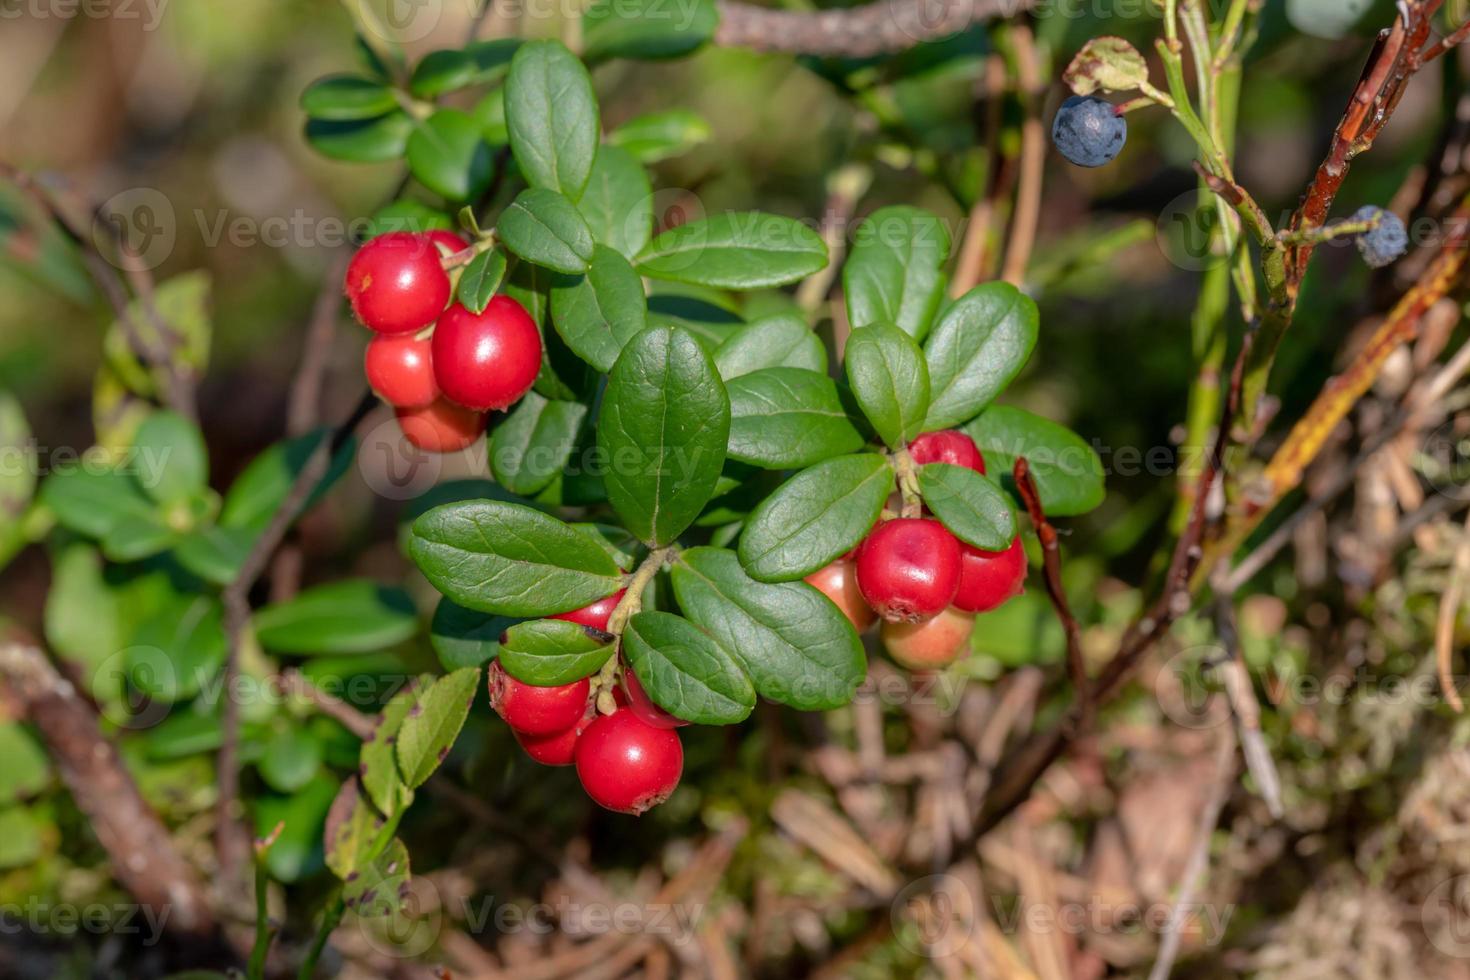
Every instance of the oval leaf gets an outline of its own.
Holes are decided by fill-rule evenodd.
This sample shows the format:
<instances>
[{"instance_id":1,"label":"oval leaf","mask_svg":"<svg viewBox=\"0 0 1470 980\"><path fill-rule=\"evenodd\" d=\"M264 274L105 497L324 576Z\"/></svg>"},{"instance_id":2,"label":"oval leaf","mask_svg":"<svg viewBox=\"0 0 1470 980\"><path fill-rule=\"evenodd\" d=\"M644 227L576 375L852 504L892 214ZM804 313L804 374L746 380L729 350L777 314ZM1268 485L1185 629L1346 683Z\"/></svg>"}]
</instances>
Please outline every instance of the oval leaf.
<instances>
[{"instance_id":1,"label":"oval leaf","mask_svg":"<svg viewBox=\"0 0 1470 980\"><path fill-rule=\"evenodd\" d=\"M372 734L364 742L360 752L359 775L364 792L379 812L390 818L412 799L412 792L404 783L396 760L395 743L404 722L416 704L420 693L428 682L427 676L422 676L396 693L381 711Z\"/></svg>"},{"instance_id":2,"label":"oval leaf","mask_svg":"<svg viewBox=\"0 0 1470 980\"><path fill-rule=\"evenodd\" d=\"M1016 534L1015 516L1009 499L999 487L985 476L969 468L945 464L930 464L920 468L918 476L920 490L925 504L944 525L961 541L987 551L1000 551L1006 549Z\"/></svg>"},{"instance_id":3,"label":"oval leaf","mask_svg":"<svg viewBox=\"0 0 1470 980\"><path fill-rule=\"evenodd\" d=\"M843 269L843 285L849 320L854 328L876 323L893 324L920 341L927 334L944 295L945 279L943 269L951 248L950 235L938 217L915 207L899 206L876 210L858 227L850 255Z\"/></svg>"},{"instance_id":4,"label":"oval leaf","mask_svg":"<svg viewBox=\"0 0 1470 980\"><path fill-rule=\"evenodd\" d=\"M604 146L599 149L587 184L577 205L597 242L611 247L630 260L650 242L654 225L652 188L647 175L637 161L619 147Z\"/></svg>"},{"instance_id":5,"label":"oval leaf","mask_svg":"<svg viewBox=\"0 0 1470 980\"><path fill-rule=\"evenodd\" d=\"M422 692L402 723L395 742L397 762L405 785L411 789L423 784L442 763L462 728L478 689L482 672L478 667L466 667L438 679Z\"/></svg>"},{"instance_id":6,"label":"oval leaf","mask_svg":"<svg viewBox=\"0 0 1470 980\"><path fill-rule=\"evenodd\" d=\"M501 250L492 248L475 256L463 270L457 286L457 300L472 312L477 314L482 313L499 288L507 269L507 258Z\"/></svg>"},{"instance_id":7,"label":"oval leaf","mask_svg":"<svg viewBox=\"0 0 1470 980\"><path fill-rule=\"evenodd\" d=\"M588 407L578 402L549 400L531 391L526 395L496 429L490 443L489 460L495 480L512 493L530 497L541 491L560 474L571 456Z\"/></svg>"},{"instance_id":8,"label":"oval leaf","mask_svg":"<svg viewBox=\"0 0 1470 980\"><path fill-rule=\"evenodd\" d=\"M473 200L489 186L494 170L493 151L483 138L480 125L470 114L454 109L441 109L415 127L406 145L407 161L414 178L430 190L453 201L462 202Z\"/></svg>"},{"instance_id":9,"label":"oval leaf","mask_svg":"<svg viewBox=\"0 0 1470 980\"><path fill-rule=\"evenodd\" d=\"M723 379L727 381L766 368L781 367L802 368L824 374L828 368L827 352L820 339L798 315L777 314L750 322L726 339L714 352L715 364Z\"/></svg>"},{"instance_id":10,"label":"oval leaf","mask_svg":"<svg viewBox=\"0 0 1470 980\"><path fill-rule=\"evenodd\" d=\"M624 149L640 163L649 164L682 154L696 146L709 141L712 135L711 127L703 117L688 109L675 109L638 116L615 129L608 137L610 144Z\"/></svg>"},{"instance_id":11,"label":"oval leaf","mask_svg":"<svg viewBox=\"0 0 1470 980\"><path fill-rule=\"evenodd\" d=\"M1097 453L1080 436L1061 425L1021 409L1008 406L994 406L986 411L965 429L981 450L992 472L1000 473L1005 486L1014 494L1015 488L1010 476L1016 457L1026 456L1044 512L1050 516L1073 516L1085 513L1100 505L1105 496L1103 465Z\"/></svg>"},{"instance_id":12,"label":"oval leaf","mask_svg":"<svg viewBox=\"0 0 1470 980\"><path fill-rule=\"evenodd\" d=\"M824 268L829 260L826 245L815 231L791 218L760 212L725 213L683 224L662 233L639 254L637 263L641 273L656 278L726 289L749 290L793 283Z\"/></svg>"},{"instance_id":13,"label":"oval leaf","mask_svg":"<svg viewBox=\"0 0 1470 980\"><path fill-rule=\"evenodd\" d=\"M762 369L735 379L727 386L732 410L728 454L731 459L769 469L797 469L834 457L861 450L866 440L850 420L841 403L835 382L825 375L801 368L776 367Z\"/></svg>"},{"instance_id":14,"label":"oval leaf","mask_svg":"<svg viewBox=\"0 0 1470 980\"><path fill-rule=\"evenodd\" d=\"M281 652L297 654L360 653L372 652L407 640L417 632L418 620L412 601L406 592L367 580L344 580L307 589L286 602L271 604L257 611L253 618L256 636L264 647Z\"/></svg>"},{"instance_id":15,"label":"oval leaf","mask_svg":"<svg viewBox=\"0 0 1470 980\"><path fill-rule=\"evenodd\" d=\"M437 606L431 622L429 639L441 663L448 671L470 666L481 666L498 656L500 638L517 620L467 609L443 597Z\"/></svg>"},{"instance_id":16,"label":"oval leaf","mask_svg":"<svg viewBox=\"0 0 1470 980\"><path fill-rule=\"evenodd\" d=\"M872 324L853 331L846 345L845 356L846 371L853 395L876 432L890 448L900 449L924 430L924 420L930 404L930 380L923 353L908 334L888 324Z\"/></svg>"},{"instance_id":17,"label":"oval leaf","mask_svg":"<svg viewBox=\"0 0 1470 980\"><path fill-rule=\"evenodd\" d=\"M151 414L140 427L134 441L139 465L137 479L145 493L158 502L166 504L176 503L198 493L207 486L208 458L203 435L198 427L177 413L170 411L158 411Z\"/></svg>"},{"instance_id":18,"label":"oval leaf","mask_svg":"<svg viewBox=\"0 0 1470 980\"><path fill-rule=\"evenodd\" d=\"M499 661L506 671L522 682L538 686L557 686L574 682L598 672L614 652L615 638L609 634L573 623L551 619L544 619L520 624L510 627L500 648Z\"/></svg>"},{"instance_id":19,"label":"oval leaf","mask_svg":"<svg viewBox=\"0 0 1470 980\"><path fill-rule=\"evenodd\" d=\"M375 118L355 120L308 119L305 131L306 140L320 153L329 158L349 162L369 163L384 162L401 158L414 127L414 120L406 112L397 109Z\"/></svg>"},{"instance_id":20,"label":"oval leaf","mask_svg":"<svg viewBox=\"0 0 1470 980\"><path fill-rule=\"evenodd\" d=\"M857 545L875 524L894 485L894 474L885 458L871 452L828 460L805 470L788 480L752 512L740 540L738 554L747 574L762 582L784 582L798 579L821 568Z\"/></svg>"},{"instance_id":21,"label":"oval leaf","mask_svg":"<svg viewBox=\"0 0 1470 980\"><path fill-rule=\"evenodd\" d=\"M573 201L579 199L590 175L599 142L598 108L587 71L580 60L557 41L536 41L523 44L516 52L505 87L505 112L512 151L519 170L531 186L557 191Z\"/></svg>"},{"instance_id":22,"label":"oval leaf","mask_svg":"<svg viewBox=\"0 0 1470 980\"><path fill-rule=\"evenodd\" d=\"M378 117L397 109L397 103L392 90L381 82L360 76L344 75L332 75L315 81L303 92L300 101L301 108L312 118L327 120L358 120Z\"/></svg>"},{"instance_id":23,"label":"oval leaf","mask_svg":"<svg viewBox=\"0 0 1470 980\"><path fill-rule=\"evenodd\" d=\"M582 17L584 36L584 54L590 61L613 57L645 59L661 59L677 57L690 53L711 39L719 22L714 0L694 0L674 7L662 0L593 0Z\"/></svg>"},{"instance_id":24,"label":"oval leaf","mask_svg":"<svg viewBox=\"0 0 1470 980\"><path fill-rule=\"evenodd\" d=\"M1008 283L995 282L979 285L954 302L942 316L924 347L932 391L924 431L935 431L953 427L971 420L1006 388L1024 366L1036 342L1039 317L1035 302Z\"/></svg>"},{"instance_id":25,"label":"oval leaf","mask_svg":"<svg viewBox=\"0 0 1470 980\"><path fill-rule=\"evenodd\" d=\"M609 372L626 344L646 328L646 302L641 279L621 253L608 246L596 245L586 275L563 278L552 286L550 301L551 318L556 331L575 354L603 374Z\"/></svg>"},{"instance_id":26,"label":"oval leaf","mask_svg":"<svg viewBox=\"0 0 1470 980\"><path fill-rule=\"evenodd\" d=\"M755 691L740 665L728 651L687 620L671 613L644 612L632 617L623 636L623 652L647 695L660 707L682 719L697 724L717 725L737 723L748 717L755 704Z\"/></svg>"},{"instance_id":27,"label":"oval leaf","mask_svg":"<svg viewBox=\"0 0 1470 980\"><path fill-rule=\"evenodd\" d=\"M572 274L584 272L593 255L594 243L591 233L581 215L569 200L557 192L541 188L530 188L520 193L499 218L496 231L505 247L525 260L555 271Z\"/></svg>"}]
</instances>

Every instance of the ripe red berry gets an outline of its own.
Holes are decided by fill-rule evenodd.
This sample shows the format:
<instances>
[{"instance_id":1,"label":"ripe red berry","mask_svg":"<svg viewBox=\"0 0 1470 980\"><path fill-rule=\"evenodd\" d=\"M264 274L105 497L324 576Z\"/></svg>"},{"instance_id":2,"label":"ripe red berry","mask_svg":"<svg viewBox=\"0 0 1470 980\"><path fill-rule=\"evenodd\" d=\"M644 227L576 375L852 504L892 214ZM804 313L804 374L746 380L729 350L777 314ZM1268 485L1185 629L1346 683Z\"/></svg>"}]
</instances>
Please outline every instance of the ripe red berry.
<instances>
[{"instance_id":1,"label":"ripe red berry","mask_svg":"<svg viewBox=\"0 0 1470 980\"><path fill-rule=\"evenodd\" d=\"M862 595L878 614L887 620L916 622L937 614L951 603L959 584L961 560L959 543L941 523L932 519L901 518L879 523L860 546L856 562L857 578Z\"/></svg>"},{"instance_id":2,"label":"ripe red berry","mask_svg":"<svg viewBox=\"0 0 1470 980\"><path fill-rule=\"evenodd\" d=\"M537 686L525 683L510 676L498 661L492 661L488 671L489 694L491 706L511 728L518 732L534 735L548 735L560 733L575 726L585 716L591 683L586 678L567 684L555 686Z\"/></svg>"},{"instance_id":3,"label":"ripe red berry","mask_svg":"<svg viewBox=\"0 0 1470 980\"><path fill-rule=\"evenodd\" d=\"M442 313L450 297L450 280L442 266L440 253L426 236L405 232L391 232L372 239L360 248L349 263L345 281L345 289L355 314L364 325L381 333L415 332L429 325Z\"/></svg>"},{"instance_id":4,"label":"ripe red berry","mask_svg":"<svg viewBox=\"0 0 1470 980\"><path fill-rule=\"evenodd\" d=\"M621 709L595 719L578 740L575 753L576 771L584 789L597 804L613 811L638 815L666 800L676 787L682 773L683 749L676 731L653 727L642 721L630 709Z\"/></svg>"},{"instance_id":5,"label":"ripe red berry","mask_svg":"<svg viewBox=\"0 0 1470 980\"><path fill-rule=\"evenodd\" d=\"M621 590L579 609L555 615L550 618L574 623L599 630L606 631L610 617L625 594L625 590Z\"/></svg>"},{"instance_id":6,"label":"ripe red berry","mask_svg":"<svg viewBox=\"0 0 1470 980\"><path fill-rule=\"evenodd\" d=\"M1027 559L1018 535L1005 550L997 552L985 551L966 545L962 546L960 584L953 601L955 606L965 611L982 612L996 608L1022 591L1027 571Z\"/></svg>"},{"instance_id":7,"label":"ripe red berry","mask_svg":"<svg viewBox=\"0 0 1470 980\"><path fill-rule=\"evenodd\" d=\"M495 296L480 315L455 302L439 319L432 339L432 359L439 386L447 398L466 407L484 411L504 409L521 398L532 386L540 370L542 354L541 338L535 323L520 304L507 296Z\"/></svg>"},{"instance_id":8,"label":"ripe red berry","mask_svg":"<svg viewBox=\"0 0 1470 980\"><path fill-rule=\"evenodd\" d=\"M530 758L539 763L549 766L567 766L573 764L576 745L584 731L594 718L594 714L588 714L570 728L563 731L545 735L535 735L511 729L518 743Z\"/></svg>"},{"instance_id":9,"label":"ripe red berry","mask_svg":"<svg viewBox=\"0 0 1470 980\"><path fill-rule=\"evenodd\" d=\"M465 449L482 436L486 426L486 417L483 413L464 408L441 398L426 406L415 408L400 408L396 410L398 423L406 439L415 446L428 452L449 453Z\"/></svg>"},{"instance_id":10,"label":"ripe red berry","mask_svg":"<svg viewBox=\"0 0 1470 980\"><path fill-rule=\"evenodd\" d=\"M974 630L975 615L952 607L921 623L903 623L885 622L880 630L880 636L893 661L910 670L933 670L949 665L968 650L968 642Z\"/></svg>"},{"instance_id":11,"label":"ripe red berry","mask_svg":"<svg viewBox=\"0 0 1470 980\"><path fill-rule=\"evenodd\" d=\"M426 406L439 397L439 390L432 371L429 338L406 334L378 334L367 345L364 361L365 372L368 382L379 397L393 406L401 408L417 408Z\"/></svg>"},{"instance_id":12,"label":"ripe red berry","mask_svg":"<svg viewBox=\"0 0 1470 980\"><path fill-rule=\"evenodd\" d=\"M983 474L987 471L982 455L971 438L956 430L944 430L920 435L909 444L908 451L916 464L942 463L969 468Z\"/></svg>"},{"instance_id":13,"label":"ripe red berry","mask_svg":"<svg viewBox=\"0 0 1470 980\"><path fill-rule=\"evenodd\" d=\"M623 682L622 689L625 694L628 708L640 719L647 724L657 728L668 729L686 726L688 722L668 712L657 705L647 694L631 668L624 662L622 674Z\"/></svg>"},{"instance_id":14,"label":"ripe red berry","mask_svg":"<svg viewBox=\"0 0 1470 980\"><path fill-rule=\"evenodd\" d=\"M857 583L856 573L852 560L840 559L805 577L806 582L819 590L838 607L860 633L866 630L877 620L877 615L864 599Z\"/></svg>"}]
</instances>

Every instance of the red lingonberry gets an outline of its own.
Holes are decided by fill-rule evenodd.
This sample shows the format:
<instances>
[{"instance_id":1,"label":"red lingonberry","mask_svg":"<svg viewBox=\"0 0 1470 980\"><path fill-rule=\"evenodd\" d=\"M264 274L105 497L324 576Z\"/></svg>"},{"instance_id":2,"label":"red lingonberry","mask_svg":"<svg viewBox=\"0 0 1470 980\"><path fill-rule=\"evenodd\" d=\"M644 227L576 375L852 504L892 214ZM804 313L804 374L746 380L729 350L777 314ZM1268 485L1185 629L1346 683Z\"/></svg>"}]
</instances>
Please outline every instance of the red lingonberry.
<instances>
[{"instance_id":1,"label":"red lingonberry","mask_svg":"<svg viewBox=\"0 0 1470 980\"><path fill-rule=\"evenodd\" d=\"M535 735L511 729L517 742L531 759L546 766L568 766L573 764L576 745L582 734L595 717L595 713L587 713L582 719L566 730L546 735Z\"/></svg>"},{"instance_id":2,"label":"red lingonberry","mask_svg":"<svg viewBox=\"0 0 1470 980\"><path fill-rule=\"evenodd\" d=\"M864 599L857 583L856 572L852 561L844 557L807 576L805 581L819 590L850 620L859 632L865 631L876 621L877 615Z\"/></svg>"},{"instance_id":3,"label":"red lingonberry","mask_svg":"<svg viewBox=\"0 0 1470 980\"><path fill-rule=\"evenodd\" d=\"M1018 535L1005 550L999 551L986 551L966 545L962 546L960 585L952 602L960 609L971 612L985 612L996 608L1022 591L1028 568L1025 553Z\"/></svg>"},{"instance_id":4,"label":"red lingonberry","mask_svg":"<svg viewBox=\"0 0 1470 980\"><path fill-rule=\"evenodd\" d=\"M507 296L495 296L480 315L455 302L439 319L432 339L432 359L437 380L446 397L463 406L483 411L503 409L520 399L532 386L540 369L543 343L535 323L520 304Z\"/></svg>"},{"instance_id":5,"label":"red lingonberry","mask_svg":"<svg viewBox=\"0 0 1470 980\"><path fill-rule=\"evenodd\" d=\"M678 784L683 769L683 750L678 734L673 730L653 727L641 720L628 708L595 718L578 740L575 753L576 770L583 788L594 801L609 810L637 815L666 800Z\"/></svg>"},{"instance_id":6,"label":"red lingonberry","mask_svg":"<svg viewBox=\"0 0 1470 980\"><path fill-rule=\"evenodd\" d=\"M400 408L396 410L398 424L406 439L415 446L428 452L445 453L460 451L473 444L484 432L487 420L483 413L458 406L441 398L426 406L415 408Z\"/></svg>"},{"instance_id":7,"label":"red lingonberry","mask_svg":"<svg viewBox=\"0 0 1470 980\"><path fill-rule=\"evenodd\" d=\"M451 291L450 280L442 266L440 253L426 236L405 232L391 232L372 239L360 248L349 263L345 281L345 289L355 314L364 325L381 333L415 332L429 325L443 312Z\"/></svg>"},{"instance_id":8,"label":"red lingonberry","mask_svg":"<svg viewBox=\"0 0 1470 980\"><path fill-rule=\"evenodd\" d=\"M881 523L871 531L860 547L856 562L857 578L862 595L878 614L887 620L916 622L937 614L951 603L959 584L960 570L960 544L939 521L919 518L898 518Z\"/></svg>"},{"instance_id":9,"label":"red lingonberry","mask_svg":"<svg viewBox=\"0 0 1470 980\"><path fill-rule=\"evenodd\" d=\"M535 686L518 680L507 673L498 661L492 661L488 671L488 686L491 706L513 730L532 735L548 735L562 732L576 725L585 716L591 683L586 678L566 684L554 686Z\"/></svg>"},{"instance_id":10,"label":"red lingonberry","mask_svg":"<svg viewBox=\"0 0 1470 980\"><path fill-rule=\"evenodd\" d=\"M610 617L625 594L625 590L620 590L614 594L607 596L579 609L555 615L550 618L574 623L602 631L606 631Z\"/></svg>"},{"instance_id":11,"label":"red lingonberry","mask_svg":"<svg viewBox=\"0 0 1470 980\"><path fill-rule=\"evenodd\" d=\"M622 689L626 697L628 708L644 722L656 728L669 729L685 726L689 723L659 707L647 694L631 668L624 662L622 673L623 682Z\"/></svg>"},{"instance_id":12,"label":"red lingonberry","mask_svg":"<svg viewBox=\"0 0 1470 980\"><path fill-rule=\"evenodd\" d=\"M922 434L909 444L908 451L916 464L943 463L969 468L983 474L987 472L982 454L971 438L956 430L944 430Z\"/></svg>"},{"instance_id":13,"label":"red lingonberry","mask_svg":"<svg viewBox=\"0 0 1470 980\"><path fill-rule=\"evenodd\" d=\"M910 670L932 670L944 667L958 659L968 648L968 642L974 629L976 615L951 607L920 623L905 623L885 622L880 629L880 636L893 661Z\"/></svg>"},{"instance_id":14,"label":"red lingonberry","mask_svg":"<svg viewBox=\"0 0 1470 980\"><path fill-rule=\"evenodd\" d=\"M379 334L367 344L364 361L366 380L381 399L398 408L421 408L438 399L439 392L432 369L429 338L408 334Z\"/></svg>"}]
</instances>

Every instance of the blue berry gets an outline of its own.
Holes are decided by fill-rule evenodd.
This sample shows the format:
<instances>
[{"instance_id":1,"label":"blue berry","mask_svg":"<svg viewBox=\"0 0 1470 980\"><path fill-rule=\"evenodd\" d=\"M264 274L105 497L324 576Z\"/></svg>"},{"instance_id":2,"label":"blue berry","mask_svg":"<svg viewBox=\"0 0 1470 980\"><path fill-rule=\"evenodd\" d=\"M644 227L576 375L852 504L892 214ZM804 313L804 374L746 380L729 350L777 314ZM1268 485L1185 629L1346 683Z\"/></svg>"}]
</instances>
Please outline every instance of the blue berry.
<instances>
[{"instance_id":1,"label":"blue berry","mask_svg":"<svg viewBox=\"0 0 1470 980\"><path fill-rule=\"evenodd\" d=\"M1063 103L1055 117L1052 130L1052 139L1059 152L1074 164L1086 167L1100 167L1112 161L1125 145L1127 134L1127 123L1111 103L1095 96L1072 96Z\"/></svg>"},{"instance_id":2,"label":"blue berry","mask_svg":"<svg viewBox=\"0 0 1470 980\"><path fill-rule=\"evenodd\" d=\"M1361 208L1349 219L1356 222L1378 220L1376 227L1357 236L1357 246L1366 264L1372 268L1381 268L1392 263L1407 251L1408 237L1405 225L1399 216L1372 205Z\"/></svg>"}]
</instances>

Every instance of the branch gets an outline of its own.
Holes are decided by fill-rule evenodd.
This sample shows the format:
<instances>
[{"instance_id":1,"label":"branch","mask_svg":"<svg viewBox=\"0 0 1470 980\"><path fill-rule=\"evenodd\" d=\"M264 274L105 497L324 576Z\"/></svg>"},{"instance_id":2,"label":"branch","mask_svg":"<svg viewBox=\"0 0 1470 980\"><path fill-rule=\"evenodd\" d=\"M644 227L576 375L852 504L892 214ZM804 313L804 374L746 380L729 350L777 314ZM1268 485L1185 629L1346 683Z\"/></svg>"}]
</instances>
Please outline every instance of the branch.
<instances>
[{"instance_id":1,"label":"branch","mask_svg":"<svg viewBox=\"0 0 1470 980\"><path fill-rule=\"evenodd\" d=\"M1049 598L1063 627L1066 639L1068 669L1078 703L1086 705L1090 703L1089 682L1080 641L1080 628L1070 608L1063 585L1057 532L1045 516L1037 489L1029 471L1029 464L1025 457L1017 457L1013 469L1013 477L1018 491L1022 497L1042 548L1044 577Z\"/></svg>"},{"instance_id":2,"label":"branch","mask_svg":"<svg viewBox=\"0 0 1470 980\"><path fill-rule=\"evenodd\" d=\"M719 0L720 22L713 41L722 46L825 57L863 58L906 50L924 42L945 39L981 21L1013 15L1032 7L1037 0L877 0L861 7L805 12L770 9L734 0Z\"/></svg>"}]
</instances>

